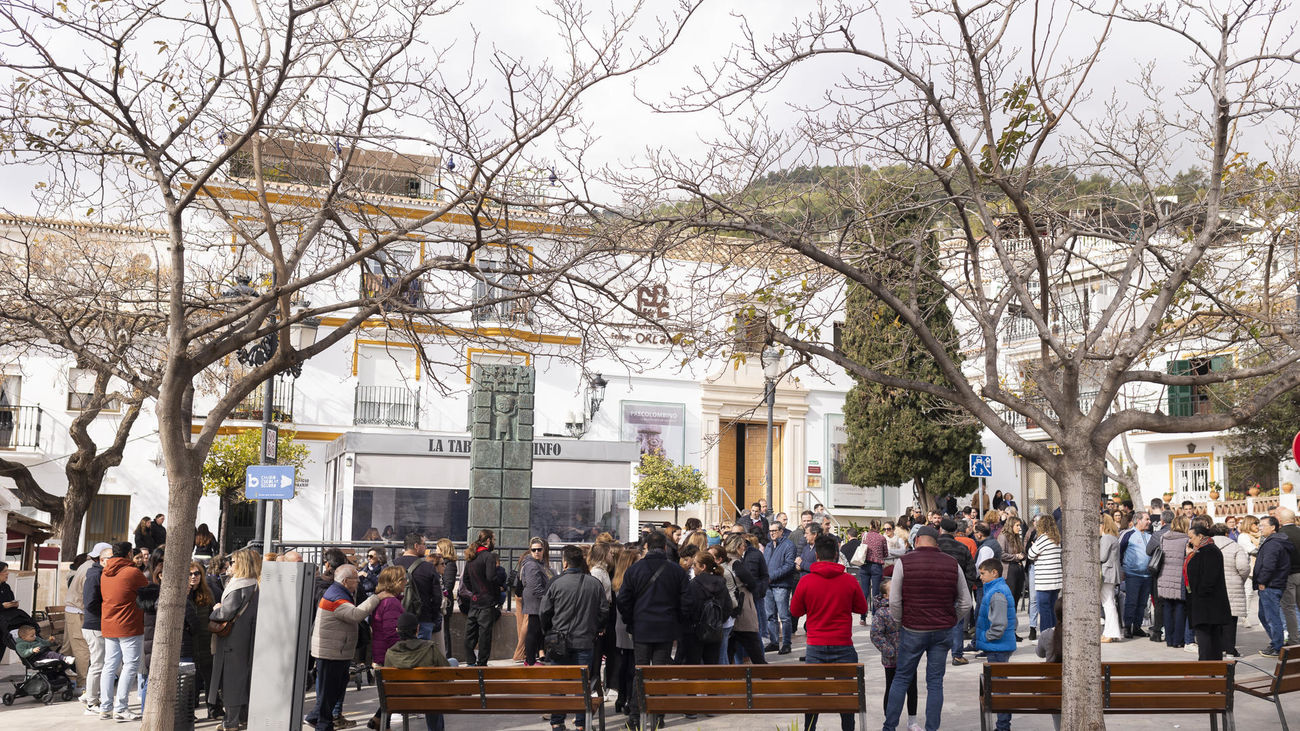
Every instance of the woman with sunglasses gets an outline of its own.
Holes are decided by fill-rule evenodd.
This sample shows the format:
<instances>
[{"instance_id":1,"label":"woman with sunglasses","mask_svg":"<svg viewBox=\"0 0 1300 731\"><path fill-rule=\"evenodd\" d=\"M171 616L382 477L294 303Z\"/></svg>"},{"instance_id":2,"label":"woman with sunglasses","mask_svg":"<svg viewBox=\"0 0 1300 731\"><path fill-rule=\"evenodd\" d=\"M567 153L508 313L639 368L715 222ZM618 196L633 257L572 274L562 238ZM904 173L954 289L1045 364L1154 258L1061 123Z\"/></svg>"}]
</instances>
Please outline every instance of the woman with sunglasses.
<instances>
[{"instance_id":1,"label":"woman with sunglasses","mask_svg":"<svg viewBox=\"0 0 1300 731\"><path fill-rule=\"evenodd\" d=\"M549 545L546 540L540 537L534 537L530 542L529 555L524 558L520 570L520 577L523 591L520 597L522 610L527 619L527 633L525 639L525 665L535 665L543 643L543 634L540 616L541 610L541 603L549 583L553 576L549 563Z\"/></svg>"},{"instance_id":2,"label":"woman with sunglasses","mask_svg":"<svg viewBox=\"0 0 1300 731\"><path fill-rule=\"evenodd\" d=\"M377 587L379 576L386 564L386 557L384 551L380 548L371 548L367 553L366 560L359 568L358 574L359 580L357 602L363 602L377 591Z\"/></svg>"},{"instance_id":3,"label":"woman with sunglasses","mask_svg":"<svg viewBox=\"0 0 1300 731\"><path fill-rule=\"evenodd\" d=\"M194 689L196 695L200 690L205 694L210 683L212 666L211 635L208 628L208 623L215 599L206 579L204 566L197 559L189 564L188 579L188 601L192 609L194 617L191 642L191 655L180 659L194 662L199 680ZM208 719L214 719L220 716L216 706L208 704ZM187 617L191 613L187 608Z\"/></svg>"}]
</instances>

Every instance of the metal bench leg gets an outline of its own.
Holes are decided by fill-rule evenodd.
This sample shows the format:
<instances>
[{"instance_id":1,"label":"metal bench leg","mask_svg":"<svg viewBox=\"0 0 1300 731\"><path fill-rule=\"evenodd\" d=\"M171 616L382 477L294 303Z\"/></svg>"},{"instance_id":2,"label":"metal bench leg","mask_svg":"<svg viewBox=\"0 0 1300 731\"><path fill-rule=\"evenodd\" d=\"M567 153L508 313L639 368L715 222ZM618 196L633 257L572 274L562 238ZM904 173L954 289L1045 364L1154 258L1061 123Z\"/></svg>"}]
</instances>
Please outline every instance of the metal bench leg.
<instances>
[{"instance_id":1,"label":"metal bench leg","mask_svg":"<svg viewBox=\"0 0 1300 731\"><path fill-rule=\"evenodd\" d=\"M1282 731L1289 731L1289 729L1284 711L1280 699L1280 694L1274 696L1273 700L1278 713L1281 724Z\"/></svg>"},{"instance_id":2,"label":"metal bench leg","mask_svg":"<svg viewBox=\"0 0 1300 731\"><path fill-rule=\"evenodd\" d=\"M1211 725L1211 731L1218 731L1218 727L1219 713L1215 712L1210 715Z\"/></svg>"}]
</instances>

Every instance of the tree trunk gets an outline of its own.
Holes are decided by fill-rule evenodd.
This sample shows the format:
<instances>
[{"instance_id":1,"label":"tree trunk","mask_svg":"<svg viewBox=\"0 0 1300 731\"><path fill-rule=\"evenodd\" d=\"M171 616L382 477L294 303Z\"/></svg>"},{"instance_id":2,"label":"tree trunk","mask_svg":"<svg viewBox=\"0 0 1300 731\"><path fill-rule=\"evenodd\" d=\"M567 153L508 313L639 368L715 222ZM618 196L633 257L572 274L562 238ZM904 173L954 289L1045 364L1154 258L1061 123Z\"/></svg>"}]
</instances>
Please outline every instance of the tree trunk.
<instances>
[{"instance_id":1,"label":"tree trunk","mask_svg":"<svg viewBox=\"0 0 1300 731\"><path fill-rule=\"evenodd\" d=\"M1104 455L1099 454L1090 459L1065 460L1058 481L1062 500L1062 536L1064 580L1062 598L1064 616L1062 723L1061 727L1075 731L1095 731L1105 728L1102 712L1102 691L1100 679L1100 625L1099 520L1096 502L1102 486L1104 471Z\"/></svg>"},{"instance_id":2,"label":"tree trunk","mask_svg":"<svg viewBox=\"0 0 1300 731\"><path fill-rule=\"evenodd\" d=\"M68 470L68 490L63 502L64 508L61 515L56 519L61 543L61 559L70 562L78 553L83 518L88 508L89 503L98 492L100 485L90 476L81 471Z\"/></svg>"},{"instance_id":3,"label":"tree trunk","mask_svg":"<svg viewBox=\"0 0 1300 731\"><path fill-rule=\"evenodd\" d=\"M143 731L170 731L174 723L174 709L177 693L177 674L188 587L187 571L163 571L149 677L149 690L147 704L143 710ZM158 410L161 442L167 465L169 540L173 546L193 546L198 504L201 494L201 459L188 445L189 423L178 408L166 408L167 392L165 386Z\"/></svg>"}]
</instances>

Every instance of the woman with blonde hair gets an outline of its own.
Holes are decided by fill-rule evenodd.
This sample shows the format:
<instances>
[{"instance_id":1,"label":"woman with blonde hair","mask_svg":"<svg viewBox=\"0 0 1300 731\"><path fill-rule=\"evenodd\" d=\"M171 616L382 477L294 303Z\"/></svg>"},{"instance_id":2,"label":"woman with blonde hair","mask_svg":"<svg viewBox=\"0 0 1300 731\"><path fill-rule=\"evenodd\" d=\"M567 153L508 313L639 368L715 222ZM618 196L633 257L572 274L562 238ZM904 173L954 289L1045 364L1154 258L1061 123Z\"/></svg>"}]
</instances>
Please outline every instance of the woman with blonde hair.
<instances>
[{"instance_id":1,"label":"woman with blonde hair","mask_svg":"<svg viewBox=\"0 0 1300 731\"><path fill-rule=\"evenodd\" d=\"M1054 520L1050 515L1040 515L1034 524L1038 535L1027 552L1027 558L1034 562L1034 583L1035 599L1038 607L1039 633L1055 626L1055 616L1053 608L1063 585L1062 556L1060 535Z\"/></svg>"},{"instance_id":2,"label":"woman with blonde hair","mask_svg":"<svg viewBox=\"0 0 1300 731\"><path fill-rule=\"evenodd\" d=\"M612 610L611 614L615 616L615 642L618 660L615 674L616 682L612 684L617 693L615 705L616 714L625 712L629 701L632 697L635 667L634 642L621 613ZM635 544L629 544L624 547L617 560L611 580L611 590L616 597L621 588L627 570L642 557L640 547Z\"/></svg>"},{"instance_id":3,"label":"woman with blonde hair","mask_svg":"<svg viewBox=\"0 0 1300 731\"><path fill-rule=\"evenodd\" d=\"M1239 520L1237 542L1247 554L1249 562L1249 574L1253 575L1255 560L1261 538L1259 531L1259 518L1253 515L1245 515ZM1251 619L1257 616L1258 596L1254 582L1248 578L1245 582L1246 606L1245 628L1252 628L1255 624ZM1257 609L1250 609L1253 603Z\"/></svg>"},{"instance_id":4,"label":"woman with blonde hair","mask_svg":"<svg viewBox=\"0 0 1300 731\"><path fill-rule=\"evenodd\" d=\"M230 575L219 603L214 606L210 616L211 625L222 626L230 625L226 636L216 635L213 656L212 682L208 694L209 705L221 702L224 706L223 729L232 730L247 724L247 708L251 679L251 668L257 615L258 595L262 557L256 550L245 548L232 553Z\"/></svg>"},{"instance_id":5,"label":"woman with blonde hair","mask_svg":"<svg viewBox=\"0 0 1300 731\"><path fill-rule=\"evenodd\" d=\"M446 657L452 657L450 644L451 640L450 624L453 612L455 591L458 577L458 566L455 547L452 541L445 537L437 540L436 544L439 552L444 558L441 574L442 607L443 619L443 650Z\"/></svg>"},{"instance_id":6,"label":"woman with blonde hair","mask_svg":"<svg viewBox=\"0 0 1300 731\"><path fill-rule=\"evenodd\" d=\"M1121 558L1119 552L1118 525L1111 515L1103 513L1101 517L1100 534L1100 556L1102 589L1101 594L1104 619L1104 626L1101 643L1115 642L1121 639L1120 625L1116 600L1116 587L1119 582Z\"/></svg>"}]
</instances>

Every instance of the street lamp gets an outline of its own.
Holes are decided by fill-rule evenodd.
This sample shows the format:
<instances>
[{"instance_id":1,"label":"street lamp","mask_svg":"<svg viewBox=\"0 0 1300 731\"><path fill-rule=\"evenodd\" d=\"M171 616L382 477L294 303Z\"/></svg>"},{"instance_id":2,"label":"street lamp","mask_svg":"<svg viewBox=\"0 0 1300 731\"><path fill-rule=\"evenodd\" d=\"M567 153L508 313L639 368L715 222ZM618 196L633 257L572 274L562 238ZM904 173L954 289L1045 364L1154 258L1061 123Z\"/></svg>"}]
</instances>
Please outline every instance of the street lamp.
<instances>
[{"instance_id":1,"label":"street lamp","mask_svg":"<svg viewBox=\"0 0 1300 731\"><path fill-rule=\"evenodd\" d=\"M760 360L763 368L765 389L764 394L767 407L766 450L766 498L768 506L776 513L776 509L773 497L773 416L776 380L779 375L781 358L779 350L769 344L761 351Z\"/></svg>"},{"instance_id":2,"label":"street lamp","mask_svg":"<svg viewBox=\"0 0 1300 731\"><path fill-rule=\"evenodd\" d=\"M581 439L590 428L591 423L601 406L605 397L605 392L608 382L599 372L588 378L588 382L585 394L585 405L581 414L570 412L565 424L566 431L570 437Z\"/></svg>"},{"instance_id":3,"label":"street lamp","mask_svg":"<svg viewBox=\"0 0 1300 731\"><path fill-rule=\"evenodd\" d=\"M278 455L278 431L273 427L274 381L276 374L271 374L263 383L262 443L260 463L264 465L274 464ZM280 334L278 330L270 333L258 341L238 350L235 357L241 364L251 367L259 367L270 361L278 349ZM290 326L289 343L292 350L299 351L313 346L321 321L317 318L306 318L296 324ZM255 536L251 545L261 551L265 542L267 501L262 500L255 513ZM256 291L250 286L248 278L240 278L238 286L225 293L229 296L241 297L256 296ZM286 368L295 379L301 376L302 365L299 361ZM301 304L305 308L310 308L310 302L304 299Z\"/></svg>"}]
</instances>

